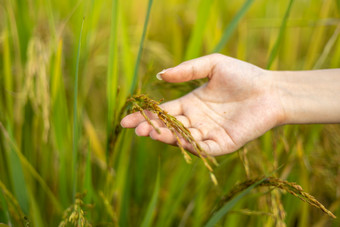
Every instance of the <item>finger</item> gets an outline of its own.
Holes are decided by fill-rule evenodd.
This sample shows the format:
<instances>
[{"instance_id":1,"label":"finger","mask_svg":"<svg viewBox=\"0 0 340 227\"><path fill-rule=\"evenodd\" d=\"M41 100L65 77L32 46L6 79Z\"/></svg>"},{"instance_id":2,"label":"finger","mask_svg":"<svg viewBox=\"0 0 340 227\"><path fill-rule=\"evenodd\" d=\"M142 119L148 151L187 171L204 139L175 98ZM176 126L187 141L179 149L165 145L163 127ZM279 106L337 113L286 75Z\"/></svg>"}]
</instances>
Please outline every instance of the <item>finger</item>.
<instances>
[{"instance_id":1,"label":"finger","mask_svg":"<svg viewBox=\"0 0 340 227\"><path fill-rule=\"evenodd\" d=\"M177 140L176 138L168 128L159 128L160 133L158 133L155 129L151 130L149 135L152 139L157 140L164 143L174 145L176 144Z\"/></svg>"},{"instance_id":2,"label":"finger","mask_svg":"<svg viewBox=\"0 0 340 227\"><path fill-rule=\"evenodd\" d=\"M121 126L125 128L133 128L145 120L144 116L139 112L135 112L124 117L121 121ZM182 108L181 104L179 100L175 100L164 103L159 106L168 113L172 115L178 115L182 114ZM156 119L157 115L149 111L145 110L145 114L151 119Z\"/></svg>"},{"instance_id":3,"label":"finger","mask_svg":"<svg viewBox=\"0 0 340 227\"><path fill-rule=\"evenodd\" d=\"M222 152L221 148L217 142L213 140L205 140L200 142L199 143L199 144L204 151L209 155L214 156L222 155L223 154L223 150Z\"/></svg>"},{"instance_id":4,"label":"finger","mask_svg":"<svg viewBox=\"0 0 340 227\"><path fill-rule=\"evenodd\" d=\"M184 62L177 66L163 71L157 74L157 78L161 77L160 78L168 82L184 82L197 79L208 77L210 78L212 74L212 72L218 60L221 59L222 55L218 54L212 54L202 57L198 58Z\"/></svg>"},{"instance_id":5,"label":"finger","mask_svg":"<svg viewBox=\"0 0 340 227\"><path fill-rule=\"evenodd\" d=\"M203 133L199 132L201 131L195 128L188 128L192 136L196 141L197 142L202 140L203 139L202 134Z\"/></svg>"},{"instance_id":6,"label":"finger","mask_svg":"<svg viewBox=\"0 0 340 227\"><path fill-rule=\"evenodd\" d=\"M149 123L150 122L145 121L141 123L136 127L135 132L137 136L149 136L150 132L154 129ZM164 125L162 121L158 119L154 120L151 120L151 122L156 128L163 127Z\"/></svg>"},{"instance_id":7,"label":"finger","mask_svg":"<svg viewBox=\"0 0 340 227\"><path fill-rule=\"evenodd\" d=\"M197 156L198 156L198 154L194 147L191 143L184 139L185 138L180 137L180 142L184 149ZM200 140L201 142L202 136L201 132L198 129L194 128L188 128L192 136L196 142L197 143L199 143ZM179 145L178 141L175 141L177 145L178 147Z\"/></svg>"},{"instance_id":8,"label":"finger","mask_svg":"<svg viewBox=\"0 0 340 227\"><path fill-rule=\"evenodd\" d=\"M181 115L183 113L181 101L180 103L179 99L178 99L163 103L160 105L159 106L169 114L174 116L175 115Z\"/></svg>"},{"instance_id":9,"label":"finger","mask_svg":"<svg viewBox=\"0 0 340 227\"><path fill-rule=\"evenodd\" d=\"M140 112L136 112L131 114L130 114L124 117L120 122L122 127L127 128L133 128L135 127L142 122L146 120ZM157 117L157 115L146 110L144 112L149 119L156 119Z\"/></svg>"},{"instance_id":10,"label":"finger","mask_svg":"<svg viewBox=\"0 0 340 227\"><path fill-rule=\"evenodd\" d=\"M191 124L189 119L185 116L183 115L178 115L180 116L175 116L177 120L181 122L184 126L188 128L188 126L189 128Z\"/></svg>"}]
</instances>

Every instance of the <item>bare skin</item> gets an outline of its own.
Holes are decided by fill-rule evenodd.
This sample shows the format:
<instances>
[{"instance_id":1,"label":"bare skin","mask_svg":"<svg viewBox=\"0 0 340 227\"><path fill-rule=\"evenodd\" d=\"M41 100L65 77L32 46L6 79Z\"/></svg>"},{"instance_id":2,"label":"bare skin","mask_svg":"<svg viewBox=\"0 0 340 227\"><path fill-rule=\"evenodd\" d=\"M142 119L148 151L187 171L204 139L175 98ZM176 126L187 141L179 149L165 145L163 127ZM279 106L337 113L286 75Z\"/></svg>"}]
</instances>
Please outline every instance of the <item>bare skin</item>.
<instances>
[{"instance_id":1,"label":"bare skin","mask_svg":"<svg viewBox=\"0 0 340 227\"><path fill-rule=\"evenodd\" d=\"M248 142L260 136L275 126L286 124L309 123L331 123L340 122L340 69L326 70L290 72L268 71L242 61L219 54L213 54L185 62L173 68L168 69L158 74L164 81L173 83L182 82L208 77L209 82L178 99L162 104L162 108L178 118L191 132L194 137L208 154L216 156L234 152ZM153 139L169 144L176 145L176 140L169 129L167 129L155 115L148 113L155 125L161 129L160 135L147 123L140 113L135 113L127 116L121 121L121 125L126 128L134 128L137 136L149 136ZM182 140L184 147L191 152L195 153L190 144Z\"/></svg>"}]
</instances>

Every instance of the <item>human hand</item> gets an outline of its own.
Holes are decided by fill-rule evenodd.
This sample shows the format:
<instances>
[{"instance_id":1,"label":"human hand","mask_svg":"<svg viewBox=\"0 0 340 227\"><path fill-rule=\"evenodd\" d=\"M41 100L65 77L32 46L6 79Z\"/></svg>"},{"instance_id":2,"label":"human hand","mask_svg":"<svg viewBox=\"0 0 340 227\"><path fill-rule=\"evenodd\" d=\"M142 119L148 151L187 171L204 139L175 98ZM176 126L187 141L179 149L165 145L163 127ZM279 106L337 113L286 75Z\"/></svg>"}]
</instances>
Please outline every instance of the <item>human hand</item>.
<instances>
[{"instance_id":1,"label":"human hand","mask_svg":"<svg viewBox=\"0 0 340 227\"><path fill-rule=\"evenodd\" d=\"M184 96L178 99L162 104L161 107L182 122L190 131L193 137L199 144L209 155L216 156L233 152L248 142L260 136L272 128L282 123L284 116L283 108L279 97L272 84L268 71L239 60L219 54L213 54L185 62L173 68L162 71L159 75L164 81L173 83L182 82L208 77L209 81L207 83ZM149 136L153 139L169 144L176 145L177 141L169 129L166 128L156 115L146 111L155 126L160 129L160 134L149 124L139 112L131 114L122 119L121 125L126 128L136 128L135 131L138 136ZM195 152L191 144L183 140L182 144L184 148L195 154Z\"/></svg>"}]
</instances>

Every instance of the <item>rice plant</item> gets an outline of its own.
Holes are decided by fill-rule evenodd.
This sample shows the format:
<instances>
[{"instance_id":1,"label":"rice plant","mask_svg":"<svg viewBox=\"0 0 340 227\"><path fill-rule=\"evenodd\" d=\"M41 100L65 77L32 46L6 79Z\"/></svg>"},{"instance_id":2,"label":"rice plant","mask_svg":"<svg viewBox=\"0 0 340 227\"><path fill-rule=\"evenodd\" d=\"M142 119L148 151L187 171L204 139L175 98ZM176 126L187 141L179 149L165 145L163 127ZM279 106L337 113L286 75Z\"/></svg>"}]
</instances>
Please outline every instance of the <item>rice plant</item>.
<instances>
[{"instance_id":1,"label":"rice plant","mask_svg":"<svg viewBox=\"0 0 340 227\"><path fill-rule=\"evenodd\" d=\"M0 226L209 226L339 226L339 220L331 217L340 215L340 125L291 125L276 128L232 154L216 158L218 166L210 165L216 162L197 147L202 157L195 157L179 147L173 147L148 139L135 136L133 130L122 129L118 122L127 112L127 100L135 111L153 110L175 134L195 143L180 122L160 109L157 103L147 97L167 101L180 97L206 81L171 84L156 79L154 75L163 69L174 66L186 60L214 52L219 52L273 70L301 70L340 67L340 44L339 33L340 3L333 0L297 1L224 1L220 0L178 1L129 0L125 1L88 0L76 1L56 0L37 1L0 0ZM217 177L218 186L210 180L209 176Z\"/></svg>"}]
</instances>

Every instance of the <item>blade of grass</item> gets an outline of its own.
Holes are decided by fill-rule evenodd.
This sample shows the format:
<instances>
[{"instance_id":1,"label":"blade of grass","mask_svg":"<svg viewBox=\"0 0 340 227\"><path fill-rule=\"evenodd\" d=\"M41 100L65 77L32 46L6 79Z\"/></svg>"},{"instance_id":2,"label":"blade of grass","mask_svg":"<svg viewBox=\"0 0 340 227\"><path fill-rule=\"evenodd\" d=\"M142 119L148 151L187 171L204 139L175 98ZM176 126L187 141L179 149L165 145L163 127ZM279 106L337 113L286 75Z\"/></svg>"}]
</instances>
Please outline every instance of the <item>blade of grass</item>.
<instances>
[{"instance_id":1,"label":"blade of grass","mask_svg":"<svg viewBox=\"0 0 340 227\"><path fill-rule=\"evenodd\" d=\"M196 22L190 37L190 39L188 43L188 48L186 49L185 60L187 60L198 57L200 55L200 51L201 49L205 30L211 10L211 7L214 2L213 0L201 0L199 4L198 10L196 14L197 16Z\"/></svg>"},{"instance_id":2,"label":"blade of grass","mask_svg":"<svg viewBox=\"0 0 340 227\"><path fill-rule=\"evenodd\" d=\"M8 223L6 224L11 225L9 212L7 204L5 199L3 193L2 189L0 189L0 218L1 222Z\"/></svg>"},{"instance_id":3,"label":"blade of grass","mask_svg":"<svg viewBox=\"0 0 340 227\"><path fill-rule=\"evenodd\" d=\"M92 202L93 192L92 182L92 178L91 157L91 153L90 146L89 144L86 160L85 173L83 189L86 191L86 195L84 199L84 203L86 204L90 204Z\"/></svg>"},{"instance_id":4,"label":"blade of grass","mask_svg":"<svg viewBox=\"0 0 340 227\"><path fill-rule=\"evenodd\" d=\"M78 116L77 118L78 112L77 104L78 96L78 76L79 68L80 54L81 44L82 34L84 22L84 18L83 17L79 38L78 47L76 65L75 79L74 86L74 92L73 109L74 113L73 114L73 142L72 163L72 172L73 192L73 199L74 201L77 190L77 170L78 162L77 164L78 144Z\"/></svg>"},{"instance_id":5,"label":"blade of grass","mask_svg":"<svg viewBox=\"0 0 340 227\"><path fill-rule=\"evenodd\" d=\"M30 224L34 223L34 226L37 227L43 227L47 225L45 224L44 226L41 214L44 214L40 211L39 206L41 204L38 204L36 199L35 198L33 193L31 192L29 192L31 200L30 209L30 219L26 219L26 226L30 226Z\"/></svg>"},{"instance_id":6,"label":"blade of grass","mask_svg":"<svg viewBox=\"0 0 340 227\"><path fill-rule=\"evenodd\" d=\"M250 193L250 191L258 185L262 183L266 178L262 178L262 179L258 181L236 196L228 202L214 214L211 217L206 224L205 227L211 227L216 225L220 219L226 215L238 202L241 199L249 193Z\"/></svg>"},{"instance_id":7,"label":"blade of grass","mask_svg":"<svg viewBox=\"0 0 340 227\"><path fill-rule=\"evenodd\" d=\"M107 88L108 110L108 120L107 125L108 135L110 134L114 119L115 114L114 113L114 109L116 106L116 98L118 85L117 83L118 77L117 73L118 61L118 46L117 42L118 26L118 0L112 1L111 23L109 43L109 56L107 76Z\"/></svg>"},{"instance_id":8,"label":"blade of grass","mask_svg":"<svg viewBox=\"0 0 340 227\"><path fill-rule=\"evenodd\" d=\"M144 23L143 30L140 43L136 61L134 71L133 79L130 90L130 94L133 95L136 90L137 87L138 77L139 66L143 49L144 40L146 35L147 29L148 24L152 6L153 0L149 0L148 2L147 11Z\"/></svg>"},{"instance_id":9,"label":"blade of grass","mask_svg":"<svg viewBox=\"0 0 340 227\"><path fill-rule=\"evenodd\" d=\"M116 166L117 173L115 185L116 191L120 197L118 202L119 208L119 226L130 226L129 213L130 206L131 186L132 182L128 179L131 174L131 170L130 166L131 162L131 144L125 141L132 141L133 132L128 132L123 135L123 139L119 142L123 143L119 146L120 150L119 158L117 159L118 163L117 168ZM111 190L113 189L108 189Z\"/></svg>"},{"instance_id":10,"label":"blade of grass","mask_svg":"<svg viewBox=\"0 0 340 227\"><path fill-rule=\"evenodd\" d=\"M218 43L213 51L214 52L220 52L229 40L235 29L236 29L239 22L245 15L248 10L254 1L255 0L246 0L242 7L241 8L232 20L227 28L224 30L223 35L219 43Z\"/></svg>"},{"instance_id":11,"label":"blade of grass","mask_svg":"<svg viewBox=\"0 0 340 227\"><path fill-rule=\"evenodd\" d=\"M294 0L290 0L282 21L279 32L278 37L270 53L266 69L270 69L278 53L279 49L281 46L282 41L286 28L287 22Z\"/></svg>"},{"instance_id":12,"label":"blade of grass","mask_svg":"<svg viewBox=\"0 0 340 227\"><path fill-rule=\"evenodd\" d=\"M8 214L8 218L10 226L20 219L21 220L25 215L21 209L19 204L17 200L14 196L8 189L0 179L0 189L4 198L5 206L7 206Z\"/></svg>"},{"instance_id":13,"label":"blade of grass","mask_svg":"<svg viewBox=\"0 0 340 227\"><path fill-rule=\"evenodd\" d=\"M67 207L69 203L68 193L67 192L69 187L67 182L66 165L68 156L66 153L70 144L70 139L71 128L69 123L67 102L65 90L64 82L61 71L62 65L62 56L63 42L61 39L58 44L56 55L55 55L52 75L50 87L51 89L51 105L52 109L51 120L51 124L57 148L59 152L59 198L63 206Z\"/></svg>"},{"instance_id":14,"label":"blade of grass","mask_svg":"<svg viewBox=\"0 0 340 227\"><path fill-rule=\"evenodd\" d=\"M340 39L338 39L336 43L332 57L330 61L330 67L333 68L338 68L340 67L340 63L338 59L340 59Z\"/></svg>"},{"instance_id":15,"label":"blade of grass","mask_svg":"<svg viewBox=\"0 0 340 227\"><path fill-rule=\"evenodd\" d=\"M4 86L6 97L6 106L5 111L7 112L7 116L6 116L11 126L12 124L13 126L13 104L11 94L13 90L13 82L12 80L13 78L11 74L11 64L12 66L11 57L11 50L9 42L9 34L8 29L6 26L4 33L3 38L4 36L3 43L3 60Z\"/></svg>"},{"instance_id":16,"label":"blade of grass","mask_svg":"<svg viewBox=\"0 0 340 227\"><path fill-rule=\"evenodd\" d=\"M133 65L135 60L133 57L131 50L130 38L129 37L127 19L126 13L122 10L120 14L120 20L121 36L122 60L123 67L124 73L124 87L123 85L120 91L121 97L122 102L119 104L120 106L124 105L126 98L129 94L133 79L134 74L133 69Z\"/></svg>"},{"instance_id":17,"label":"blade of grass","mask_svg":"<svg viewBox=\"0 0 340 227\"><path fill-rule=\"evenodd\" d=\"M26 183L22 166L20 159L13 144L9 144L9 151L8 156L10 172L11 180L14 192L15 197L16 197L21 208L26 216L29 212L29 200L27 190ZM8 139L12 141L13 141L13 138L11 129L9 125L7 125ZM4 133L4 129L5 130L1 124L0 123L0 127Z\"/></svg>"},{"instance_id":18,"label":"blade of grass","mask_svg":"<svg viewBox=\"0 0 340 227\"><path fill-rule=\"evenodd\" d=\"M148 206L146 213L142 222L141 227L148 227L152 226L152 222L154 214L156 210L157 200L159 194L160 184L160 162L159 160L158 164L156 180L154 189L152 195L152 197Z\"/></svg>"},{"instance_id":19,"label":"blade of grass","mask_svg":"<svg viewBox=\"0 0 340 227\"><path fill-rule=\"evenodd\" d=\"M183 159L182 162L177 164L176 170L171 177L172 178L169 184L169 188L167 188L168 193L169 193L162 206L159 212L159 217L155 226L163 227L172 226L174 220L181 203L183 202L184 192L189 182L193 175L194 163L192 165L188 165Z\"/></svg>"},{"instance_id":20,"label":"blade of grass","mask_svg":"<svg viewBox=\"0 0 340 227\"><path fill-rule=\"evenodd\" d=\"M95 159L97 164L103 169L105 169L106 168L105 151L101 143L99 135L98 135L94 126L90 120L88 116L85 115L83 120L84 124L84 127L89 141L90 147L91 152L93 152L93 156Z\"/></svg>"},{"instance_id":21,"label":"blade of grass","mask_svg":"<svg viewBox=\"0 0 340 227\"><path fill-rule=\"evenodd\" d=\"M316 24L311 35L310 44L308 50L306 54L306 59L304 67L306 69L312 69L316 62L316 61L320 55L321 49L324 44L324 42L326 35L326 33L328 37L326 26L321 26ZM320 9L318 9L320 13L319 17L317 18L320 20L326 18L329 13L333 8L332 6L333 6L334 1L330 0L326 0L328 1L322 1L322 4Z\"/></svg>"},{"instance_id":22,"label":"blade of grass","mask_svg":"<svg viewBox=\"0 0 340 227\"><path fill-rule=\"evenodd\" d=\"M60 213L62 209L60 204L55 196L44 180L34 168L23 154L22 154L17 146L14 141L12 137L8 132L3 126L0 122L0 129L5 137L9 143L10 147L14 150L13 151L17 156L20 162L24 168L26 172L30 173L34 179L36 179L39 183L48 196L50 200L53 204L54 208L56 208L57 212ZM27 190L25 186L19 189L22 190L22 194L25 190L27 195ZM19 197L16 197L18 200L19 202Z\"/></svg>"},{"instance_id":23,"label":"blade of grass","mask_svg":"<svg viewBox=\"0 0 340 227\"><path fill-rule=\"evenodd\" d=\"M318 69L322 66L326 59L329 55L330 51L333 49L334 45L336 42L339 36L340 32L340 23L335 30L333 34L329 39L323 50L322 54L321 54L313 68L314 69Z\"/></svg>"}]
</instances>

